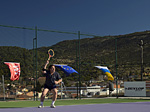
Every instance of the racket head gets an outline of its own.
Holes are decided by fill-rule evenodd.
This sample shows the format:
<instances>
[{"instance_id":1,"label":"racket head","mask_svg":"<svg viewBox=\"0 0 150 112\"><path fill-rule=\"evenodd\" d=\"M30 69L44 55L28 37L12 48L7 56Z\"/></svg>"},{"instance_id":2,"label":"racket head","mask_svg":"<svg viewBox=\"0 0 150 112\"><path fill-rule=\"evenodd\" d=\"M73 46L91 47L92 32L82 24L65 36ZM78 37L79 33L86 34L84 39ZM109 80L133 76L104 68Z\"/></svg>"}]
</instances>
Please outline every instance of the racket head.
<instances>
[{"instance_id":1,"label":"racket head","mask_svg":"<svg viewBox=\"0 0 150 112\"><path fill-rule=\"evenodd\" d=\"M54 57L54 51L51 49L49 49L48 52L49 56L48 60L50 60L50 57Z\"/></svg>"}]
</instances>

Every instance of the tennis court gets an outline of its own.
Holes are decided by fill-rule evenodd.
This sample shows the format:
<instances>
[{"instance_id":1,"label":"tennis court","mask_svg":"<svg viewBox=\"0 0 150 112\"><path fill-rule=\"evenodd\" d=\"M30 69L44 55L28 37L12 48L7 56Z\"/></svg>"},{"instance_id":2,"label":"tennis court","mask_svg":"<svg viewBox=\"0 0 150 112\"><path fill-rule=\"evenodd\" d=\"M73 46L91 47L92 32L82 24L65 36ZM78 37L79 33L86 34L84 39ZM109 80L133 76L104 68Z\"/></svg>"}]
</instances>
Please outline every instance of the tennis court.
<instances>
[{"instance_id":1,"label":"tennis court","mask_svg":"<svg viewBox=\"0 0 150 112\"><path fill-rule=\"evenodd\" d=\"M138 102L134 103L121 103L105 104L95 104L83 105L79 105L63 106L58 106L55 108L46 107L42 108L33 107L21 108L4 108L0 109L0 112L150 112L150 102Z\"/></svg>"}]
</instances>

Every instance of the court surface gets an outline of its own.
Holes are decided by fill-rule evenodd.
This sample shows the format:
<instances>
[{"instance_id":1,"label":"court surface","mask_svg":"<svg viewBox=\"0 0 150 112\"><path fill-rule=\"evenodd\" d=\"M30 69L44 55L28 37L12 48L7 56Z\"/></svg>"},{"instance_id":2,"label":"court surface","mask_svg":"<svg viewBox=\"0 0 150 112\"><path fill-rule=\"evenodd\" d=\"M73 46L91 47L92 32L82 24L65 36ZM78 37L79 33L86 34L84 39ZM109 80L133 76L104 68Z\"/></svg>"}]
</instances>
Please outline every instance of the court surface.
<instances>
[{"instance_id":1,"label":"court surface","mask_svg":"<svg viewBox=\"0 0 150 112\"><path fill-rule=\"evenodd\" d=\"M0 108L0 112L150 112L150 102L138 102L136 103L121 103L105 104L97 104L83 105L79 105L63 106L58 106L55 108L46 107L42 108L33 107L21 108Z\"/></svg>"}]
</instances>

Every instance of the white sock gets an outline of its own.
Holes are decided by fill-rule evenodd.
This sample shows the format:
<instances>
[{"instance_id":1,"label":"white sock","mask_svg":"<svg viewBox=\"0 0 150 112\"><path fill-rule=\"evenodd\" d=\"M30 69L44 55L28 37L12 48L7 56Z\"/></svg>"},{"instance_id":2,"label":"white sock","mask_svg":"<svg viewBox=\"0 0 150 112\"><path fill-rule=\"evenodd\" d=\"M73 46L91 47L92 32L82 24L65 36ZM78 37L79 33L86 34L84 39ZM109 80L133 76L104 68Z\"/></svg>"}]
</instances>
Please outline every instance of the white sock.
<instances>
[{"instance_id":1,"label":"white sock","mask_svg":"<svg viewBox=\"0 0 150 112\"><path fill-rule=\"evenodd\" d=\"M54 105L55 101L52 101L52 105Z\"/></svg>"},{"instance_id":2,"label":"white sock","mask_svg":"<svg viewBox=\"0 0 150 112\"><path fill-rule=\"evenodd\" d=\"M43 105L43 102L41 102L40 105Z\"/></svg>"}]
</instances>

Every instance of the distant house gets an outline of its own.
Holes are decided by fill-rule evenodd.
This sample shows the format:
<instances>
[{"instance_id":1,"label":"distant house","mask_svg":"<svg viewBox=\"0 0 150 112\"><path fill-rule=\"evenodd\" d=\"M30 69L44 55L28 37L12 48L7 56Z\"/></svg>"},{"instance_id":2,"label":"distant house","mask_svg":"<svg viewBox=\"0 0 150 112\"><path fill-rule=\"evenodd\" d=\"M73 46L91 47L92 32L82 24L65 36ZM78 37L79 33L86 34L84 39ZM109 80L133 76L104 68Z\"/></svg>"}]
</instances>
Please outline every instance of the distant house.
<instances>
[{"instance_id":1,"label":"distant house","mask_svg":"<svg viewBox=\"0 0 150 112\"><path fill-rule=\"evenodd\" d=\"M33 91L26 93L27 96L33 97L34 95Z\"/></svg>"}]
</instances>

